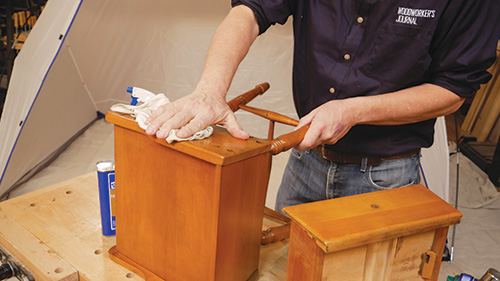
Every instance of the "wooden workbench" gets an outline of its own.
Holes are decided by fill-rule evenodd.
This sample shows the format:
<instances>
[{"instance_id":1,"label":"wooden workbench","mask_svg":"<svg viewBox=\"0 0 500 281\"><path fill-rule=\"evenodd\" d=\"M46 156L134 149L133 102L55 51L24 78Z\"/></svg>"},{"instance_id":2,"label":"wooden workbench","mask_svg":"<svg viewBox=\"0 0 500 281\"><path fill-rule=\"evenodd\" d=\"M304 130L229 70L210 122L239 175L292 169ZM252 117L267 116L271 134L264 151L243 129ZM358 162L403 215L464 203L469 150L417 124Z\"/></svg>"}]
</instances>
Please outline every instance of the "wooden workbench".
<instances>
[{"instance_id":1,"label":"wooden workbench","mask_svg":"<svg viewBox=\"0 0 500 281\"><path fill-rule=\"evenodd\" d=\"M6 250L33 274L36 280L143 280L141 277L110 260L108 253L109 248L115 245L115 237L106 237L101 234L98 194L97 173L91 173L37 191L4 201L0 203L0 246ZM288 249L288 240L279 242L261 247L259 269L249 280L254 281L261 280L272 281L285 280ZM263 229L280 224L265 217Z\"/></svg>"}]
</instances>

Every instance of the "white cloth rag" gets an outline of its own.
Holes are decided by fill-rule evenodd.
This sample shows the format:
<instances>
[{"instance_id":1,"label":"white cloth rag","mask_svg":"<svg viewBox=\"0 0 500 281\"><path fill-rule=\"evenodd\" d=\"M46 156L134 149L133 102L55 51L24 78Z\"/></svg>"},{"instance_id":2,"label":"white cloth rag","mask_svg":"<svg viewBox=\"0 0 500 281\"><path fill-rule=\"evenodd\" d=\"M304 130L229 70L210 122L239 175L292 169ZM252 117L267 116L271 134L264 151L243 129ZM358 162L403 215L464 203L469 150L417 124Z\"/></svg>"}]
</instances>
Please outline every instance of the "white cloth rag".
<instances>
[{"instance_id":1,"label":"white cloth rag","mask_svg":"<svg viewBox=\"0 0 500 281\"><path fill-rule=\"evenodd\" d=\"M171 102L165 95L161 93L162 94L152 94L148 97L139 97L137 105L116 104L111 107L112 112L113 111L131 115L142 129L146 130L148 126L145 123L146 119L157 109L162 105ZM197 140L206 138L210 136L213 132L213 127L210 126L205 129L197 132L192 136L187 138L179 138L176 134L180 129L175 129L170 131L166 139L167 143L172 143L174 141L180 141Z\"/></svg>"}]
</instances>

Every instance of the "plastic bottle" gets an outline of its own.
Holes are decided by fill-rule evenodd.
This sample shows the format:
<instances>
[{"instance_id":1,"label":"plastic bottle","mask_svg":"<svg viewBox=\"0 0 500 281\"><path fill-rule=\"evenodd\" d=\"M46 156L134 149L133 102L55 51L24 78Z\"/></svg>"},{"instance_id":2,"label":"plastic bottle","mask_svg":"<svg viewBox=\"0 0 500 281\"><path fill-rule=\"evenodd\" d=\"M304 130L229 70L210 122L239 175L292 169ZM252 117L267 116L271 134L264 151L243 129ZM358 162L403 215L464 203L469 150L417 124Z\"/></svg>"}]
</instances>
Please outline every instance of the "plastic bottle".
<instances>
[{"instance_id":1,"label":"plastic bottle","mask_svg":"<svg viewBox=\"0 0 500 281\"><path fill-rule=\"evenodd\" d=\"M478 279L476 279L470 275L463 273L462 274L455 276L454 277L450 276L447 277L447 281L474 281Z\"/></svg>"},{"instance_id":2,"label":"plastic bottle","mask_svg":"<svg viewBox=\"0 0 500 281\"><path fill-rule=\"evenodd\" d=\"M136 87L127 87L127 92L130 93L131 93L131 100L132 98L130 105L138 105L136 104L140 101L145 102L151 98L155 96L155 94L149 91L142 88Z\"/></svg>"},{"instance_id":3,"label":"plastic bottle","mask_svg":"<svg viewBox=\"0 0 500 281\"><path fill-rule=\"evenodd\" d=\"M447 277L447 281L496 281L500 280L500 272L494 268L490 268L480 279L477 279L467 274L463 273L459 275L452 277L454 276L449 276Z\"/></svg>"}]
</instances>

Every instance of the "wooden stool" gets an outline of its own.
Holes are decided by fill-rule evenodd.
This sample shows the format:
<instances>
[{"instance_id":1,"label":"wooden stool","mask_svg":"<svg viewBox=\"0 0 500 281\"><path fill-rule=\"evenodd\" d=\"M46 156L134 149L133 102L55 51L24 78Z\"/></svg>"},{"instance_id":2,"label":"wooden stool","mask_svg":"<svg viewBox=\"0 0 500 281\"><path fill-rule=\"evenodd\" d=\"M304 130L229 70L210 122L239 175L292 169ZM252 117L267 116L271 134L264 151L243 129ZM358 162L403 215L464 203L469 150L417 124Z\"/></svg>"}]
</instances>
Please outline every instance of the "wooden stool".
<instances>
[{"instance_id":1,"label":"wooden stool","mask_svg":"<svg viewBox=\"0 0 500 281\"><path fill-rule=\"evenodd\" d=\"M274 121L297 126L298 121L274 112L245 106L247 102L269 89L269 83L263 83L227 103L232 110L244 109L270 120L268 140L253 138L246 140L235 139L224 129L216 127L212 136L204 140L169 143L162 139L146 135L130 116L111 112L106 113L106 120L115 125L116 238L116 246L109 250L111 258L149 280L188 281L198 281L247 280L258 267L265 198L270 174L272 156L289 149L300 142L307 131L308 125L273 140Z\"/></svg>"},{"instance_id":2,"label":"wooden stool","mask_svg":"<svg viewBox=\"0 0 500 281\"><path fill-rule=\"evenodd\" d=\"M282 210L292 218L287 271L287 280L292 281L334 280L351 281L394 281L437 280L449 225L458 224L463 214L421 185L415 185L371 193L287 207Z\"/></svg>"},{"instance_id":3,"label":"wooden stool","mask_svg":"<svg viewBox=\"0 0 500 281\"><path fill-rule=\"evenodd\" d=\"M116 238L116 246L110 249L111 258L149 280L196 281L247 280L258 267L264 207L270 173L272 156L290 148L300 142L308 128L307 126L269 141L251 137L248 141L235 139L224 129L215 126L212 136L204 140L180 142L169 144L164 140L149 136L129 116L108 112L105 119L115 125ZM299 123L296 121L272 112L246 107L249 110L274 121ZM242 102L234 107L240 107L248 99L238 98Z\"/></svg>"},{"instance_id":4,"label":"wooden stool","mask_svg":"<svg viewBox=\"0 0 500 281\"><path fill-rule=\"evenodd\" d=\"M126 117L113 113L107 113L107 120L115 124L116 217L116 246L109 251L115 260L151 280L184 280L188 281L231 280L247 280L258 267L263 212L271 165L270 143L256 138L244 141L232 138L225 130L216 127L212 136L206 140L168 144L165 140L145 135L135 122Z\"/></svg>"}]
</instances>

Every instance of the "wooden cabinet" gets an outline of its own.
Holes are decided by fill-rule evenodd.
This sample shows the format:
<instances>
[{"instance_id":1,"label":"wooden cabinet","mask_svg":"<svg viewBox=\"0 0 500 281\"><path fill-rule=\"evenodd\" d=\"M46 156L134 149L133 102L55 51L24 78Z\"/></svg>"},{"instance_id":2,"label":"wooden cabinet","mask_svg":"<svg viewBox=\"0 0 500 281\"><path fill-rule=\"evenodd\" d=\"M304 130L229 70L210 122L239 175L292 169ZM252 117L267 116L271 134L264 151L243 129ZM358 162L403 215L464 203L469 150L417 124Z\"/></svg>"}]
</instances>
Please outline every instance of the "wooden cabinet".
<instances>
[{"instance_id":1,"label":"wooden cabinet","mask_svg":"<svg viewBox=\"0 0 500 281\"><path fill-rule=\"evenodd\" d=\"M223 129L216 127L212 136L205 140L171 143L146 135L130 118L114 113L108 113L106 119L115 124L116 217L116 246L110 250L111 258L150 280L193 281L228 280L232 281L247 280L258 267L263 212L271 164L270 142L255 138L247 140L238 140L232 137Z\"/></svg>"},{"instance_id":2,"label":"wooden cabinet","mask_svg":"<svg viewBox=\"0 0 500 281\"><path fill-rule=\"evenodd\" d=\"M462 214L422 185L415 185L354 196L316 202L284 208L284 212L292 218L287 271L287 281L331 281L335 280L352 281L398 281L437 280L449 225L459 223Z\"/></svg>"}]
</instances>

